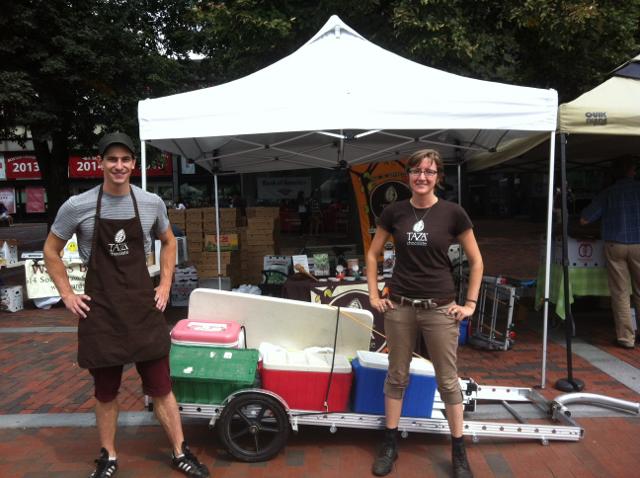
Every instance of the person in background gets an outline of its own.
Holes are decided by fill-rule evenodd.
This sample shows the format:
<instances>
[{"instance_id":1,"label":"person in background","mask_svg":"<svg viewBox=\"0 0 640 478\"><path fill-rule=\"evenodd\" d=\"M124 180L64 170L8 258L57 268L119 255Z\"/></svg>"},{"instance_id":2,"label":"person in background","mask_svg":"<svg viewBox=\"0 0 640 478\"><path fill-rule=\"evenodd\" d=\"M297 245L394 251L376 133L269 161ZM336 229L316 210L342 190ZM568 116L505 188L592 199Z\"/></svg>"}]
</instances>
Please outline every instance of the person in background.
<instances>
[{"instance_id":1,"label":"person in background","mask_svg":"<svg viewBox=\"0 0 640 478\"><path fill-rule=\"evenodd\" d=\"M404 394L409 381L409 369L418 331L422 333L434 368L440 396L445 404L447 419L452 439L452 462L454 477L472 477L463 441L463 398L457 371L457 351L460 321L474 313L483 273L483 262L473 231L473 226L466 212L457 204L437 197L434 190L444 180L444 164L437 150L425 149L413 153L406 164L412 198L391 203L381 213L373 240L366 255L367 279L371 306L384 315L384 324L389 352L389 366L384 386L385 402L385 427L384 438L372 468L373 475L384 476L391 472L394 462L398 456L397 447L398 425L401 414ZM468 258L470 271L466 297L461 305L455 302L456 288L448 255L449 246L455 241L461 244ZM387 296L380 296L377 279L377 260L392 235L396 249L396 260L392 277L388 284L389 292Z\"/></svg>"},{"instance_id":2,"label":"person in background","mask_svg":"<svg viewBox=\"0 0 640 478\"><path fill-rule=\"evenodd\" d=\"M627 349L634 349L636 340L636 325L632 320L629 290L629 276L631 280L631 290L636 310L640 312L640 183L634 180L636 172L635 157L626 156L613 161L615 183L600 193L581 213L580 224L585 225L601 218L601 238L605 241L604 248L611 301L616 333L615 345Z\"/></svg>"},{"instance_id":3,"label":"person in background","mask_svg":"<svg viewBox=\"0 0 640 478\"><path fill-rule=\"evenodd\" d=\"M13 224L13 219L9 212L9 211L4 203L0 202L0 221L5 222L10 226L14 225Z\"/></svg>"},{"instance_id":4,"label":"person in background","mask_svg":"<svg viewBox=\"0 0 640 478\"><path fill-rule=\"evenodd\" d=\"M310 215L309 224L309 231L311 235L319 235L323 220L322 212L319 195L319 190L316 189L312 194L311 198L309 202Z\"/></svg>"},{"instance_id":5,"label":"person in background","mask_svg":"<svg viewBox=\"0 0 640 478\"><path fill-rule=\"evenodd\" d=\"M183 202L181 197L178 197L175 204L175 209L180 210L185 210L186 208L185 204Z\"/></svg>"},{"instance_id":6,"label":"person in background","mask_svg":"<svg viewBox=\"0 0 640 478\"><path fill-rule=\"evenodd\" d=\"M303 192L301 189L298 193L296 200L296 206L300 222L299 235L303 235L307 229L307 227L309 216L309 211L307 203Z\"/></svg>"},{"instance_id":7,"label":"person in background","mask_svg":"<svg viewBox=\"0 0 640 478\"><path fill-rule=\"evenodd\" d=\"M104 135L98 145L98 161L103 171L103 184L67 200L60 208L44 246L44 256L47 269L67 309L78 318L78 366L89 370L94 380L96 420L101 447L97 465L90 478L113 478L118 468L115 442L118 414L118 396L124 364L134 363L142 381L144 393L153 398L155 412L172 445L172 463L175 468L189 477L209 477L208 469L198 461L185 442L177 403L172 391L169 369L170 336L163 312L167 305L176 258L176 244L162 199L130 184L130 177L135 165L134 142L126 134L117 132ZM81 257L88 266L84 294L76 294L70 284L60 253L67 241L76 232ZM146 254L151 251L151 231L161 240L160 267L160 283L155 289L146 264Z\"/></svg>"}]
</instances>

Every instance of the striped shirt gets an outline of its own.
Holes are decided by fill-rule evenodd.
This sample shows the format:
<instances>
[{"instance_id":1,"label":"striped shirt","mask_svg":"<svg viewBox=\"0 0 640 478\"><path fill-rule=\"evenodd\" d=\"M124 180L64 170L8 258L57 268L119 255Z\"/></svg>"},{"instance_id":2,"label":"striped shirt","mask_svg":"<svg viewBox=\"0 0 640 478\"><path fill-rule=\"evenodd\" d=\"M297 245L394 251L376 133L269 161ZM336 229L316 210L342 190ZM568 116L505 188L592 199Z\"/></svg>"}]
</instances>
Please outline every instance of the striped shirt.
<instances>
[{"instance_id":1,"label":"striped shirt","mask_svg":"<svg viewBox=\"0 0 640 478\"><path fill-rule=\"evenodd\" d=\"M595 197L591 203L582 212L581 217L589 223L601 218L601 237L606 241L628 244L640 244L640 183L631 178L622 178Z\"/></svg>"},{"instance_id":2,"label":"striped shirt","mask_svg":"<svg viewBox=\"0 0 640 478\"><path fill-rule=\"evenodd\" d=\"M80 257L87 264L91 253L92 241L94 227L99 185L83 193L71 197L60 207L55 220L51 228L51 232L61 239L67 241L75 233L77 234ZM151 231L156 237L166 231L170 224L168 218L165 205L160 197L152 193L147 192L136 186L131 185L137 203L144 235L145 249L146 254L151 251ZM128 219L135 216L131 195L114 196L104 192L102 200L101 217L108 219Z\"/></svg>"}]
</instances>

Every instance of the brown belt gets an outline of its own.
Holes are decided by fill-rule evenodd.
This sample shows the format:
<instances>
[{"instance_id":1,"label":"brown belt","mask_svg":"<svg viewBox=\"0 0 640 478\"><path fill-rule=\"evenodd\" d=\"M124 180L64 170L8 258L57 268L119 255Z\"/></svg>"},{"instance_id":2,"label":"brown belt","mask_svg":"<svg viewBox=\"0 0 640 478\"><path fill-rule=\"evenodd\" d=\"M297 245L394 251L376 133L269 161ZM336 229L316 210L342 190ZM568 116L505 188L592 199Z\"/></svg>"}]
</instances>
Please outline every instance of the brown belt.
<instances>
[{"instance_id":1,"label":"brown belt","mask_svg":"<svg viewBox=\"0 0 640 478\"><path fill-rule=\"evenodd\" d=\"M406 305L411 306L415 308L421 308L430 309L443 306L448 304L454 301L454 297L446 298L415 299L393 294L390 294L389 297L392 301L399 303L401 305Z\"/></svg>"}]
</instances>

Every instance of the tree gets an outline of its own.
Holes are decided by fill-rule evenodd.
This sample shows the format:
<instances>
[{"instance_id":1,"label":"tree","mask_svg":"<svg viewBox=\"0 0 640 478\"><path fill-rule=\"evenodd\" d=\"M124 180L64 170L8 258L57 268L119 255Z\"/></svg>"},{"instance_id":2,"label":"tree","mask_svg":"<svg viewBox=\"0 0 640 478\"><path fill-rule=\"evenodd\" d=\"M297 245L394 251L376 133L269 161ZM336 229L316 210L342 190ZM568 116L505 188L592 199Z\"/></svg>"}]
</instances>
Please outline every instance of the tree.
<instances>
[{"instance_id":1,"label":"tree","mask_svg":"<svg viewBox=\"0 0 640 478\"><path fill-rule=\"evenodd\" d=\"M573 0L568 1L548 0L505 1L479 0L469 2L462 0L401 0L394 3L392 18L398 46L404 45L404 53L417 61L456 73L483 79L558 90L561 101L569 101L603 81L608 72L637 53L640 39L640 0L621 1Z\"/></svg>"},{"instance_id":2,"label":"tree","mask_svg":"<svg viewBox=\"0 0 640 478\"><path fill-rule=\"evenodd\" d=\"M69 195L67 164L70 151L79 150L90 155L102 128L123 130L137 137L137 101L145 97L168 94L197 85L197 66L185 59L189 46L189 28L181 28L181 14L192 5L190 1L174 2L167 8L161 0L74 0L17 0L5 4L0 19L0 61L4 68L0 75L0 122L5 138L26 141L26 136L16 137L15 126L23 126L30 132L47 193L49 221L53 220L60 205ZM182 35L165 33L181 30L188 34Z\"/></svg>"},{"instance_id":3,"label":"tree","mask_svg":"<svg viewBox=\"0 0 640 478\"><path fill-rule=\"evenodd\" d=\"M423 64L451 72L476 78L558 90L562 101L568 101L601 82L609 71L638 52L640 39L640 0L617 1L579 0L560 1L556 0L419 0L346 0L342 1L322 0L315 2L284 0L228 0L203 2L190 11L193 23L198 25L202 34L196 42L197 48L216 63L217 79L227 81L249 74L274 62L298 48L318 30L334 12L367 38L383 47Z\"/></svg>"}]
</instances>

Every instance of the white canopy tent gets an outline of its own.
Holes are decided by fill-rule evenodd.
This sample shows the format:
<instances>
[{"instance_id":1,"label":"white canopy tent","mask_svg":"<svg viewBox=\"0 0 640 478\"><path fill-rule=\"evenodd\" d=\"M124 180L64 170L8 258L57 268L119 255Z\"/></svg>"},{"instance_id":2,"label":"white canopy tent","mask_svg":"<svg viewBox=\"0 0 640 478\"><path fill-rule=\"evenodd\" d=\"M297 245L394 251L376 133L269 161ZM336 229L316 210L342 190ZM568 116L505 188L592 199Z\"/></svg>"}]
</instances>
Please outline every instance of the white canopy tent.
<instances>
[{"instance_id":1,"label":"white canopy tent","mask_svg":"<svg viewBox=\"0 0 640 478\"><path fill-rule=\"evenodd\" d=\"M336 16L332 16L316 35L294 53L267 67L243 78L210 88L139 102L139 121L142 157L143 184L146 188L144 143L196 161L214 174L275 171L288 169L345 167L350 165L395 159L426 147L437 147L447 163L462 164L483 153L498 152L521 140L537 144L552 136L556 130L557 108L557 91L522 87L467 78L424 66L383 49L365 39ZM554 144L550 142L549 171L554 169ZM549 271L551 221L548 226L547 267Z\"/></svg>"},{"instance_id":2,"label":"white canopy tent","mask_svg":"<svg viewBox=\"0 0 640 478\"><path fill-rule=\"evenodd\" d=\"M140 138L159 149L191 158L212 171L251 172L302 168L335 167L341 159L349 165L389 159L431 145L439 148L444 157L457 163L467 161L479 153L499 150L515 139L533 136L543 140L556 126L557 95L555 91L521 87L465 78L421 65L385 50L366 40L334 15L317 34L294 53L267 67L243 78L218 86L161 98L139 101Z\"/></svg>"}]
</instances>

